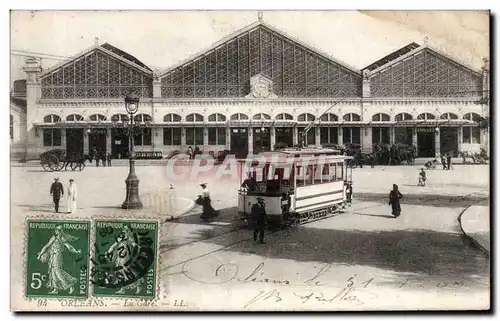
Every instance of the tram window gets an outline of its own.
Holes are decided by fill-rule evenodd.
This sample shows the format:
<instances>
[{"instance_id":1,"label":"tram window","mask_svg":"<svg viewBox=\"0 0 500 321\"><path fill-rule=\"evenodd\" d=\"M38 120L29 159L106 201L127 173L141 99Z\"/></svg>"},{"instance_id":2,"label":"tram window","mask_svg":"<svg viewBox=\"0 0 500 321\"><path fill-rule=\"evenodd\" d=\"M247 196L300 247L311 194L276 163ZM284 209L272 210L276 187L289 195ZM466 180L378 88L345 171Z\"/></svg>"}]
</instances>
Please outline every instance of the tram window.
<instances>
[{"instance_id":1,"label":"tram window","mask_svg":"<svg viewBox=\"0 0 500 321\"><path fill-rule=\"evenodd\" d=\"M304 167L300 166L297 166L297 172L296 181L297 181L296 185L299 186L304 186L305 184L305 172Z\"/></svg>"},{"instance_id":2,"label":"tram window","mask_svg":"<svg viewBox=\"0 0 500 321\"><path fill-rule=\"evenodd\" d=\"M329 181L331 182L335 182L336 180L336 164L332 163L330 164L329 165Z\"/></svg>"},{"instance_id":3,"label":"tram window","mask_svg":"<svg viewBox=\"0 0 500 321\"><path fill-rule=\"evenodd\" d=\"M343 164L340 164L340 163L336 165L336 180L338 181L342 181L343 179Z\"/></svg>"}]
</instances>

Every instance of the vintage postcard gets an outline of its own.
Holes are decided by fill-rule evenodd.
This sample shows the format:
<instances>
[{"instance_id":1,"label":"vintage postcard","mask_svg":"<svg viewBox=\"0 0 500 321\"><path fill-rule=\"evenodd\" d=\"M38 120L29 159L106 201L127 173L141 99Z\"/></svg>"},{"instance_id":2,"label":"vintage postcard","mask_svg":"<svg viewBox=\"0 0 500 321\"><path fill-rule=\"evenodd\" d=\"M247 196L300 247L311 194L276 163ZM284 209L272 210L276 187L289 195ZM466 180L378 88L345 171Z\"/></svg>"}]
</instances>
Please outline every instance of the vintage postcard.
<instances>
[{"instance_id":1,"label":"vintage postcard","mask_svg":"<svg viewBox=\"0 0 500 321\"><path fill-rule=\"evenodd\" d=\"M15 311L350 311L487 310L491 308L490 242L490 11L34 11L10 11L10 107L11 225L10 307Z\"/></svg>"}]
</instances>

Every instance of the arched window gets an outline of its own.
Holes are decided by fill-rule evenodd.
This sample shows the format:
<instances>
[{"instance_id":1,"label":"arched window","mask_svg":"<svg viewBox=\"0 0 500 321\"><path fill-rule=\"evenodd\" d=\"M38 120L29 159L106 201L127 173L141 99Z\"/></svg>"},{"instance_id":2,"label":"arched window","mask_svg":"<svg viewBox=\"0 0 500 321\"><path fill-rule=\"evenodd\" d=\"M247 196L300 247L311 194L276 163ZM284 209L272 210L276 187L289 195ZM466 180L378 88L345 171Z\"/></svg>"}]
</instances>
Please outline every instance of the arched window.
<instances>
[{"instance_id":1,"label":"arched window","mask_svg":"<svg viewBox=\"0 0 500 321\"><path fill-rule=\"evenodd\" d=\"M164 122L181 122L181 117L180 115L171 113L164 116Z\"/></svg>"},{"instance_id":2,"label":"arched window","mask_svg":"<svg viewBox=\"0 0 500 321\"><path fill-rule=\"evenodd\" d=\"M441 115L440 118L443 119L449 120L454 119L458 119L458 116L456 114L450 113L445 113Z\"/></svg>"},{"instance_id":3,"label":"arched window","mask_svg":"<svg viewBox=\"0 0 500 321\"><path fill-rule=\"evenodd\" d=\"M203 122L203 116L199 114L195 113L194 113L186 116L186 121L189 122Z\"/></svg>"},{"instance_id":4,"label":"arched window","mask_svg":"<svg viewBox=\"0 0 500 321\"><path fill-rule=\"evenodd\" d=\"M321 121L330 122L337 122L338 120L338 116L334 114L330 113L329 113L321 116L320 119Z\"/></svg>"},{"instance_id":5,"label":"arched window","mask_svg":"<svg viewBox=\"0 0 500 321\"><path fill-rule=\"evenodd\" d=\"M150 115L146 114L139 114L135 116L134 117L134 121L137 122L143 123L146 122L150 122L152 121L152 117Z\"/></svg>"},{"instance_id":6,"label":"arched window","mask_svg":"<svg viewBox=\"0 0 500 321\"><path fill-rule=\"evenodd\" d=\"M433 114L427 113L423 113L419 115L418 115L417 119L422 120L431 120L435 119L435 116Z\"/></svg>"},{"instance_id":7,"label":"arched window","mask_svg":"<svg viewBox=\"0 0 500 321\"><path fill-rule=\"evenodd\" d=\"M315 116L311 114L307 113L303 113L305 114L300 114L298 117L298 121L301 122L309 121L313 121L315 120Z\"/></svg>"},{"instance_id":8,"label":"arched window","mask_svg":"<svg viewBox=\"0 0 500 321\"><path fill-rule=\"evenodd\" d=\"M48 115L43 118L43 122L46 123L56 123L61 122L61 118L58 116L53 114L49 114L51 115Z\"/></svg>"},{"instance_id":9,"label":"arched window","mask_svg":"<svg viewBox=\"0 0 500 321\"><path fill-rule=\"evenodd\" d=\"M74 122L77 121L82 121L84 120L83 116L76 114L72 114L66 117L66 121Z\"/></svg>"},{"instance_id":10,"label":"arched window","mask_svg":"<svg viewBox=\"0 0 500 321\"><path fill-rule=\"evenodd\" d=\"M130 119L128 115L126 114L116 114L112 116L111 119L112 122L128 122Z\"/></svg>"},{"instance_id":11,"label":"arched window","mask_svg":"<svg viewBox=\"0 0 500 321\"><path fill-rule=\"evenodd\" d=\"M354 113L351 113L344 115L343 118L344 121L361 121L361 119L360 115Z\"/></svg>"},{"instance_id":12,"label":"arched window","mask_svg":"<svg viewBox=\"0 0 500 321\"><path fill-rule=\"evenodd\" d=\"M248 120L248 116L244 114L240 113L235 114L231 115L231 120Z\"/></svg>"},{"instance_id":13,"label":"arched window","mask_svg":"<svg viewBox=\"0 0 500 321\"><path fill-rule=\"evenodd\" d=\"M215 114L213 114L209 115L208 120L210 122L222 122L226 121L226 116L222 115L224 114L217 113Z\"/></svg>"},{"instance_id":14,"label":"arched window","mask_svg":"<svg viewBox=\"0 0 500 321\"><path fill-rule=\"evenodd\" d=\"M479 114L475 113L468 113L463 116L464 119L476 122L479 122L481 117L480 116Z\"/></svg>"},{"instance_id":15,"label":"arched window","mask_svg":"<svg viewBox=\"0 0 500 321\"><path fill-rule=\"evenodd\" d=\"M390 121L390 116L386 114L382 113L378 113L372 116L372 121L381 122L385 122Z\"/></svg>"},{"instance_id":16,"label":"arched window","mask_svg":"<svg viewBox=\"0 0 500 321\"><path fill-rule=\"evenodd\" d=\"M90 116L89 115L89 120L92 121L106 121L106 117L104 115L98 114L94 114Z\"/></svg>"},{"instance_id":17,"label":"arched window","mask_svg":"<svg viewBox=\"0 0 500 321\"><path fill-rule=\"evenodd\" d=\"M262 113L260 113L253 116L254 121L255 120L269 120L271 118L268 114Z\"/></svg>"},{"instance_id":18,"label":"arched window","mask_svg":"<svg viewBox=\"0 0 500 321\"><path fill-rule=\"evenodd\" d=\"M401 121L412 120L413 118L411 114L407 113L400 113L395 116L395 120L398 122Z\"/></svg>"},{"instance_id":19,"label":"arched window","mask_svg":"<svg viewBox=\"0 0 500 321\"><path fill-rule=\"evenodd\" d=\"M275 118L277 120L293 120L293 116L291 114L285 113L280 113L282 114L278 114Z\"/></svg>"}]
</instances>

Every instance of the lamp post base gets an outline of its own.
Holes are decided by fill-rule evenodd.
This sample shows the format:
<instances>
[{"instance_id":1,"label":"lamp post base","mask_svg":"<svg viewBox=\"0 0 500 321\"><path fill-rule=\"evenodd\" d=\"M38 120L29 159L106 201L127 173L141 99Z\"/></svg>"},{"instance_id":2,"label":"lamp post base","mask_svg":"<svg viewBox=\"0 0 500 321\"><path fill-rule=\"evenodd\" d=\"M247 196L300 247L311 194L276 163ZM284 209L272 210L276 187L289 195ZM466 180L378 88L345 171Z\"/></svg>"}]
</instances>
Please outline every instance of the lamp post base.
<instances>
[{"instance_id":1,"label":"lamp post base","mask_svg":"<svg viewBox=\"0 0 500 321\"><path fill-rule=\"evenodd\" d=\"M142 209L143 205L139 198L138 189L139 191L139 181L135 173L135 161L130 159L130 169L129 174L126 180L125 179L126 185L126 199L122 205L122 209Z\"/></svg>"}]
</instances>

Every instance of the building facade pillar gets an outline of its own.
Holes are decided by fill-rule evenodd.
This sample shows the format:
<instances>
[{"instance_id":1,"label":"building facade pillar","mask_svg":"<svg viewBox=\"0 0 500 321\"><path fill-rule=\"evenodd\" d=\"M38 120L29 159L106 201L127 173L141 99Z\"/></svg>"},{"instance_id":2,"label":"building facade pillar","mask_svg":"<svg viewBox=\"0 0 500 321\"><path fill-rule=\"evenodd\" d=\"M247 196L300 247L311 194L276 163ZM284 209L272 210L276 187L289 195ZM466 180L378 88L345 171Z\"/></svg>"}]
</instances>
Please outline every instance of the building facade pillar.
<instances>
[{"instance_id":1,"label":"building facade pillar","mask_svg":"<svg viewBox=\"0 0 500 321\"><path fill-rule=\"evenodd\" d=\"M463 134L463 126L459 126L458 129L457 133L458 137L457 136L458 147L458 151L459 153L462 149L463 140L462 142Z\"/></svg>"},{"instance_id":2,"label":"building facade pillar","mask_svg":"<svg viewBox=\"0 0 500 321\"><path fill-rule=\"evenodd\" d=\"M203 144L205 150L207 148L209 144L208 135L208 127L204 126L203 129Z\"/></svg>"},{"instance_id":3,"label":"building facade pillar","mask_svg":"<svg viewBox=\"0 0 500 321\"><path fill-rule=\"evenodd\" d=\"M441 156L440 144L441 138L441 133L440 129L437 131L435 131L435 157L438 158Z\"/></svg>"},{"instance_id":4,"label":"building facade pillar","mask_svg":"<svg viewBox=\"0 0 500 321\"><path fill-rule=\"evenodd\" d=\"M109 153L111 153L112 145L112 139L111 128L106 128L106 156Z\"/></svg>"},{"instance_id":5,"label":"building facade pillar","mask_svg":"<svg viewBox=\"0 0 500 321\"><path fill-rule=\"evenodd\" d=\"M395 127L393 126L392 125L389 129L390 138L390 142L391 144L395 144Z\"/></svg>"},{"instance_id":6,"label":"building facade pillar","mask_svg":"<svg viewBox=\"0 0 500 321\"><path fill-rule=\"evenodd\" d=\"M181 144L180 148L181 150L185 150L187 149L186 142L186 129L185 127L181 127Z\"/></svg>"},{"instance_id":7,"label":"building facade pillar","mask_svg":"<svg viewBox=\"0 0 500 321\"><path fill-rule=\"evenodd\" d=\"M66 128L61 128L61 147L62 149L66 149Z\"/></svg>"},{"instance_id":8,"label":"building facade pillar","mask_svg":"<svg viewBox=\"0 0 500 321\"><path fill-rule=\"evenodd\" d=\"M89 135L85 129L84 130L83 141L83 145L84 153L85 155L89 155Z\"/></svg>"},{"instance_id":9,"label":"building facade pillar","mask_svg":"<svg viewBox=\"0 0 500 321\"><path fill-rule=\"evenodd\" d=\"M338 134L338 145L343 145L343 129L342 127L338 127L337 136Z\"/></svg>"},{"instance_id":10,"label":"building facade pillar","mask_svg":"<svg viewBox=\"0 0 500 321\"><path fill-rule=\"evenodd\" d=\"M316 147L320 147L321 146L320 133L320 129L317 125L315 128L314 126L315 134L315 143Z\"/></svg>"},{"instance_id":11,"label":"building facade pillar","mask_svg":"<svg viewBox=\"0 0 500 321\"><path fill-rule=\"evenodd\" d=\"M248 127L248 131L247 135L248 139L248 153L249 155L253 154L253 129L252 127Z\"/></svg>"},{"instance_id":12,"label":"building facade pillar","mask_svg":"<svg viewBox=\"0 0 500 321\"><path fill-rule=\"evenodd\" d=\"M27 106L26 129L26 144L25 157L29 159L30 158L38 157L40 148L43 144L43 132L41 129L37 129L33 124L37 119L37 112L38 106L37 101L41 96L41 84L38 78L39 72L40 74L42 70L39 59L28 57L25 61L26 65L22 68L26 75L26 102Z\"/></svg>"},{"instance_id":13,"label":"building facade pillar","mask_svg":"<svg viewBox=\"0 0 500 321\"><path fill-rule=\"evenodd\" d=\"M228 150L232 149L231 148L231 129L228 125L226 128L226 145L225 149Z\"/></svg>"},{"instance_id":14,"label":"building facade pillar","mask_svg":"<svg viewBox=\"0 0 500 321\"><path fill-rule=\"evenodd\" d=\"M361 144L363 152L368 153L372 152L373 148L372 140L373 132L372 127L362 127L361 130Z\"/></svg>"},{"instance_id":15,"label":"building facade pillar","mask_svg":"<svg viewBox=\"0 0 500 321\"><path fill-rule=\"evenodd\" d=\"M295 147L298 143L298 129L297 127L293 127L293 144Z\"/></svg>"},{"instance_id":16,"label":"building facade pillar","mask_svg":"<svg viewBox=\"0 0 500 321\"><path fill-rule=\"evenodd\" d=\"M163 128L161 127L155 127L153 128L152 129L152 145L153 149L158 150L158 151L163 150Z\"/></svg>"},{"instance_id":17,"label":"building facade pillar","mask_svg":"<svg viewBox=\"0 0 500 321\"><path fill-rule=\"evenodd\" d=\"M276 143L275 131L275 127L273 126L272 126L269 128L270 132L270 150L273 151L274 151L274 147Z\"/></svg>"},{"instance_id":18,"label":"building facade pillar","mask_svg":"<svg viewBox=\"0 0 500 321\"><path fill-rule=\"evenodd\" d=\"M412 129L412 143L413 145L416 149L418 152L418 144L417 133L417 129L418 128L414 127Z\"/></svg>"}]
</instances>

